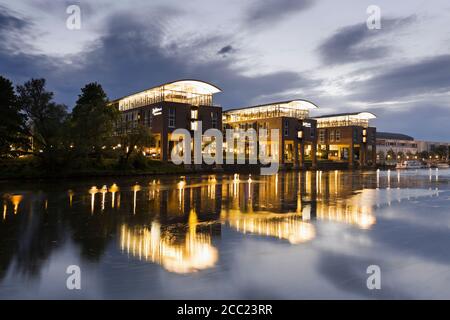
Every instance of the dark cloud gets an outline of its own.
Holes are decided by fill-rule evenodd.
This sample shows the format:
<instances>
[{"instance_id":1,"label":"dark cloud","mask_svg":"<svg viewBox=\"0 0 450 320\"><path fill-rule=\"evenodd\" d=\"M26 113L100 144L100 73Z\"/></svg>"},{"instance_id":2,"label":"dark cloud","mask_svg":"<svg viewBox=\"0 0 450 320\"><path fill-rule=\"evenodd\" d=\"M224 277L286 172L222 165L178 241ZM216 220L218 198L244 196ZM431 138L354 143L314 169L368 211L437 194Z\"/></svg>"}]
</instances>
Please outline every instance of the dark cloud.
<instances>
[{"instance_id":1,"label":"dark cloud","mask_svg":"<svg viewBox=\"0 0 450 320\"><path fill-rule=\"evenodd\" d=\"M228 45L223 47L216 53L219 55L225 56L230 53L231 53L236 50L230 45Z\"/></svg>"},{"instance_id":2,"label":"dark cloud","mask_svg":"<svg viewBox=\"0 0 450 320\"><path fill-rule=\"evenodd\" d=\"M250 8L247 15L247 23L251 25L256 25L260 26L264 25L268 27L273 26L274 23L281 21L288 16L300 11L308 10L314 4L314 0L267 0L263 2L259 1L255 2Z\"/></svg>"},{"instance_id":3,"label":"dark cloud","mask_svg":"<svg viewBox=\"0 0 450 320\"><path fill-rule=\"evenodd\" d=\"M378 30L372 30L368 29L366 23L360 23L341 28L335 33L319 45L318 52L325 64L342 64L368 60L372 60L385 57L391 52L391 46L377 43L380 38L389 35L391 32L396 31L405 26L410 24L416 20L416 16L411 16L404 18L398 18L382 19L382 28Z\"/></svg>"},{"instance_id":4,"label":"dark cloud","mask_svg":"<svg viewBox=\"0 0 450 320\"><path fill-rule=\"evenodd\" d=\"M15 80L23 81L23 75L46 77L51 88L56 91L56 99L72 106L81 87L88 82L97 81L103 85L110 98L115 98L165 82L183 78L196 78L213 83L222 88L224 94L218 95L218 101L224 107L248 104L254 99L262 95L273 95L289 89L310 86L314 83L295 72L283 71L255 76L242 75L242 71L234 68L232 59L214 59L207 61L195 62L200 52L206 52L209 46L215 46L227 40L217 36L208 38L195 39L186 44L163 44L164 36L164 23L169 17L164 17L160 11L157 18L140 21L131 13L124 13L110 17L103 36L90 46L84 53L71 57L71 64L61 60L29 55L18 56L10 52L2 52L0 59L12 64L1 72Z\"/></svg>"},{"instance_id":5,"label":"dark cloud","mask_svg":"<svg viewBox=\"0 0 450 320\"><path fill-rule=\"evenodd\" d=\"M24 81L32 77L36 77L45 75L54 69L53 60L45 56L37 54L27 54L22 51L32 48L26 43L26 36L33 30L33 23L29 20L10 10L0 4L0 74L9 76L15 81Z\"/></svg>"},{"instance_id":6,"label":"dark cloud","mask_svg":"<svg viewBox=\"0 0 450 320\"><path fill-rule=\"evenodd\" d=\"M15 12L10 11L4 6L0 5L0 49L1 51L5 50L16 51L20 49L19 45L27 46L25 45L27 44L21 43L20 39L25 33L29 32L31 27L32 27L32 23L19 15Z\"/></svg>"},{"instance_id":7,"label":"dark cloud","mask_svg":"<svg viewBox=\"0 0 450 320\"><path fill-rule=\"evenodd\" d=\"M391 131L398 132L410 135L419 140L446 141L449 139L449 130L448 125L450 122L450 107L446 104L439 105L435 103L423 103L412 103L400 106L390 106L383 108L374 108L370 110L377 115L377 119L373 123L379 131Z\"/></svg>"},{"instance_id":8,"label":"dark cloud","mask_svg":"<svg viewBox=\"0 0 450 320\"><path fill-rule=\"evenodd\" d=\"M387 68L389 71L379 73L364 82L358 83L357 87L358 91L353 97L358 100L362 100L372 102L380 102L392 100L401 100L420 95L445 93L450 91L450 55L441 55L428 58L415 62Z\"/></svg>"}]
</instances>

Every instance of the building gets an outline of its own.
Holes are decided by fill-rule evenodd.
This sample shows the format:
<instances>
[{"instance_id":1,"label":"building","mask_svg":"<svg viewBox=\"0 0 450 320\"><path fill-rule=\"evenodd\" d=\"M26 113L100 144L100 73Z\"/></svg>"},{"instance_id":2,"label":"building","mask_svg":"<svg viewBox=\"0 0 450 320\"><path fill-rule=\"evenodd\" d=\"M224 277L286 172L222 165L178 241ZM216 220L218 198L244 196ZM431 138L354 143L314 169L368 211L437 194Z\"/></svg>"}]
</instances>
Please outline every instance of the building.
<instances>
[{"instance_id":1,"label":"building","mask_svg":"<svg viewBox=\"0 0 450 320\"><path fill-rule=\"evenodd\" d=\"M166 162L170 157L170 153L175 142L171 138L172 132L178 128L186 129L193 133L198 127L198 122L202 121L202 133L208 129L213 128L222 129L222 109L213 103L213 96L221 91L218 87L203 81L187 79L167 83L114 100L111 105L116 106L121 112L121 117L117 125L118 133L129 132L141 125L150 128L155 137L155 142L147 151L154 157Z\"/></svg>"},{"instance_id":2,"label":"building","mask_svg":"<svg viewBox=\"0 0 450 320\"><path fill-rule=\"evenodd\" d=\"M417 145L417 149L419 153L422 152L434 153L435 152L440 148L445 148L448 150L450 147L450 143L442 142L422 141L418 141L415 141Z\"/></svg>"},{"instance_id":3,"label":"building","mask_svg":"<svg viewBox=\"0 0 450 320\"><path fill-rule=\"evenodd\" d=\"M307 167L316 168L319 160L341 163L340 167L349 167L374 165L376 161L376 129L369 126L369 120L376 116L368 112L335 114L311 118L309 114L311 110L319 108L308 100L300 99L275 102L226 110L222 114L222 108L214 104L213 96L221 91L218 87L203 81L188 79L170 82L114 100L110 104L122 112L116 128L118 134L129 133L141 126L149 128L154 136L154 143L145 150L146 154L163 161L168 161L172 150L176 142L172 133L177 129L187 129L193 138L201 122L202 148L211 142L203 135L207 129L222 129L225 137L227 129L254 129L258 136L262 128L268 131L268 138L273 129L278 130L276 149L273 149L275 142L269 140L265 145L257 144L257 156L263 147L267 156L276 157L281 167L305 168ZM235 147L235 137L232 141L224 141L224 151L234 153L235 157L244 154L244 158L249 159L251 145L247 138ZM193 151L196 145L191 145Z\"/></svg>"},{"instance_id":4,"label":"building","mask_svg":"<svg viewBox=\"0 0 450 320\"><path fill-rule=\"evenodd\" d=\"M281 167L286 166L301 168L305 167L305 161L311 161L312 168L316 166L316 121L309 118L309 111L318 107L308 100L294 100L284 101L245 107L227 110L223 112L223 129L242 129L246 130L253 127L259 135L259 130L263 129L270 130L277 129L279 133L278 150L278 160ZM267 148L267 154L272 156L270 145L273 141L269 141ZM236 150L235 153L247 153L247 150ZM230 147L229 141L227 141L228 147Z\"/></svg>"},{"instance_id":5,"label":"building","mask_svg":"<svg viewBox=\"0 0 450 320\"><path fill-rule=\"evenodd\" d=\"M377 142L377 162L382 163L386 161L396 161L397 157L404 157L409 158L415 157L418 152L418 144L413 137L404 134L385 132L377 132L376 136Z\"/></svg>"},{"instance_id":6,"label":"building","mask_svg":"<svg viewBox=\"0 0 450 320\"><path fill-rule=\"evenodd\" d=\"M376 118L374 114L367 112L358 112L356 113L346 113L326 115L315 117L317 124L318 137L317 142L318 146L317 151L319 159L336 161L337 162L348 162L349 167L352 168L356 165L362 166L375 165L376 161L376 128L369 125L369 120Z\"/></svg>"}]
</instances>

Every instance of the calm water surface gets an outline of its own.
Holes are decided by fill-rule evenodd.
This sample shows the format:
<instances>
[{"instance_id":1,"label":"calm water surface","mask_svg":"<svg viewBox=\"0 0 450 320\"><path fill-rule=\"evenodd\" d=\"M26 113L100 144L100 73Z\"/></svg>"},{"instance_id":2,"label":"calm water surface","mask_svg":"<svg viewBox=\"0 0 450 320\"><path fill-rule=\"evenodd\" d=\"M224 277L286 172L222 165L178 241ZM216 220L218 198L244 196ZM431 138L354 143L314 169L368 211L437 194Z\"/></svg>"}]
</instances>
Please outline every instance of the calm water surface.
<instances>
[{"instance_id":1,"label":"calm water surface","mask_svg":"<svg viewBox=\"0 0 450 320\"><path fill-rule=\"evenodd\" d=\"M271 299L326 298L450 298L450 170L433 170L396 172L286 172L274 176L218 175L128 178L46 182L0 182L2 209L0 220L0 298L146 298L155 299L178 298L201 299L228 298L239 299L252 298ZM66 267L77 264L81 269L81 290L67 290L66 285ZM382 271L381 290L367 290L368 265L378 265Z\"/></svg>"}]
</instances>

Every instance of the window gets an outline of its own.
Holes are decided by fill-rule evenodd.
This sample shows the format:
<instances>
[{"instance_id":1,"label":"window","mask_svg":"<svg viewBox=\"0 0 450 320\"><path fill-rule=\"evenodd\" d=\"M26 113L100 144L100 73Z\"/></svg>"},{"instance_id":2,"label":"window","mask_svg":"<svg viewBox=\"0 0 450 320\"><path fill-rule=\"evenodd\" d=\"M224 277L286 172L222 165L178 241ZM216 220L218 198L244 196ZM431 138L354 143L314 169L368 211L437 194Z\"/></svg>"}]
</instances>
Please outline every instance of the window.
<instances>
[{"instance_id":1,"label":"window","mask_svg":"<svg viewBox=\"0 0 450 320\"><path fill-rule=\"evenodd\" d=\"M198 110L191 110L191 118L194 119L198 119Z\"/></svg>"},{"instance_id":2,"label":"window","mask_svg":"<svg viewBox=\"0 0 450 320\"><path fill-rule=\"evenodd\" d=\"M330 130L329 136L330 142L333 142L335 139L335 130Z\"/></svg>"},{"instance_id":3,"label":"window","mask_svg":"<svg viewBox=\"0 0 450 320\"><path fill-rule=\"evenodd\" d=\"M288 136L289 134L289 122L287 121L285 121L284 126L284 136Z\"/></svg>"},{"instance_id":4,"label":"window","mask_svg":"<svg viewBox=\"0 0 450 320\"><path fill-rule=\"evenodd\" d=\"M335 134L335 138L336 142L339 142L341 139L341 132L340 130L336 130Z\"/></svg>"},{"instance_id":5,"label":"window","mask_svg":"<svg viewBox=\"0 0 450 320\"><path fill-rule=\"evenodd\" d=\"M196 121L191 121L191 130L195 131L196 130L198 129L198 121L194 120Z\"/></svg>"},{"instance_id":6,"label":"window","mask_svg":"<svg viewBox=\"0 0 450 320\"><path fill-rule=\"evenodd\" d=\"M320 144L324 144L325 142L325 130L320 130L319 133L319 142Z\"/></svg>"},{"instance_id":7,"label":"window","mask_svg":"<svg viewBox=\"0 0 450 320\"><path fill-rule=\"evenodd\" d=\"M211 122L212 128L217 128L218 124L217 123L218 116L216 112L211 112Z\"/></svg>"},{"instance_id":8,"label":"window","mask_svg":"<svg viewBox=\"0 0 450 320\"><path fill-rule=\"evenodd\" d=\"M169 114L168 121L169 121L168 125L170 128L174 128L175 127L175 123L176 115L175 109L169 109Z\"/></svg>"}]
</instances>

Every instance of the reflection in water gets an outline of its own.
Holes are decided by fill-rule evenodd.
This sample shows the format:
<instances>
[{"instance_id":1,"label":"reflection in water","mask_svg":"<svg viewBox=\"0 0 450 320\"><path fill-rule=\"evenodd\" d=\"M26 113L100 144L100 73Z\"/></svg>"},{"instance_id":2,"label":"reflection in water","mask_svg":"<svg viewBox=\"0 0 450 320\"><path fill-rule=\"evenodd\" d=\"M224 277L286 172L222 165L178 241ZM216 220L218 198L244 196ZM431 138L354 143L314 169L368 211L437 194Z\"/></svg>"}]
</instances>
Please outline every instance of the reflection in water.
<instances>
[{"instance_id":1,"label":"reflection in water","mask_svg":"<svg viewBox=\"0 0 450 320\"><path fill-rule=\"evenodd\" d=\"M320 202L317 203L317 219L322 220L327 220L356 225L363 229L369 229L376 222L376 218L372 213L372 206L364 204L364 199L366 195L366 190L365 190L346 201L339 201L334 204L328 204Z\"/></svg>"},{"instance_id":2,"label":"reflection in water","mask_svg":"<svg viewBox=\"0 0 450 320\"><path fill-rule=\"evenodd\" d=\"M96 186L92 186L89 190L89 194L91 195L91 211L92 215L94 213L95 203L95 196L98 192L98 190Z\"/></svg>"},{"instance_id":3,"label":"reflection in water","mask_svg":"<svg viewBox=\"0 0 450 320\"><path fill-rule=\"evenodd\" d=\"M2 197L4 198L3 205L3 220L7 219L6 218L7 210L7 201L9 200L11 203L13 208L13 212L15 216L18 213L19 205L21 202L23 198L23 195L17 194L6 194Z\"/></svg>"},{"instance_id":4,"label":"reflection in water","mask_svg":"<svg viewBox=\"0 0 450 320\"><path fill-rule=\"evenodd\" d=\"M161 225L157 222L153 222L150 229L141 226L135 227L130 227L125 224L121 226L120 240L121 250L141 259L162 265L167 271L178 273L189 273L213 267L216 263L218 259L218 251L211 243L211 235L198 232L197 229L198 222L196 212L192 210L189 217L188 230L184 236L184 241L180 241L178 234L169 231L161 232Z\"/></svg>"},{"instance_id":5,"label":"reflection in water","mask_svg":"<svg viewBox=\"0 0 450 320\"><path fill-rule=\"evenodd\" d=\"M315 236L315 230L312 224L302 221L301 215L295 214L278 214L267 212L260 212L252 214L244 213L237 210L231 210L222 214L222 221L238 231L244 233L250 233L287 240L292 244L298 244L312 240Z\"/></svg>"},{"instance_id":6,"label":"reflection in water","mask_svg":"<svg viewBox=\"0 0 450 320\"><path fill-rule=\"evenodd\" d=\"M268 176L242 174L146 178L123 179L119 181L111 181L105 178L89 182L65 182L64 189L55 184L12 187L6 184L1 191L3 203L3 218L0 222L0 287L8 274L23 274L37 278L45 266L51 263L57 247L61 252L67 249L68 240L76 247L75 253L82 260L100 264L109 264L104 255L118 257L127 268L136 259L157 264L169 272L186 274L214 268L220 274L226 267L227 259L219 259L219 250L223 250L223 254L241 254L242 248L229 240L239 234L239 241L245 241L249 234L256 235L253 239L283 240L278 248L291 244L304 244L295 251L299 254L317 238L325 238L319 224L331 222L337 226L347 224L341 230L351 228L367 235L377 231L375 224L382 219L377 215L380 208L411 198L439 195L439 188L445 185L446 174L442 172L423 170L421 177L414 173L382 171L372 172L286 172ZM127 278L127 270L121 270L117 276ZM18 288L25 285L16 279ZM127 259L127 254L134 259Z\"/></svg>"},{"instance_id":7,"label":"reflection in water","mask_svg":"<svg viewBox=\"0 0 450 320\"><path fill-rule=\"evenodd\" d=\"M111 192L111 207L114 208L115 206L115 194L119 191L119 187L114 183L114 185L113 183L109 189L110 194Z\"/></svg>"}]
</instances>

